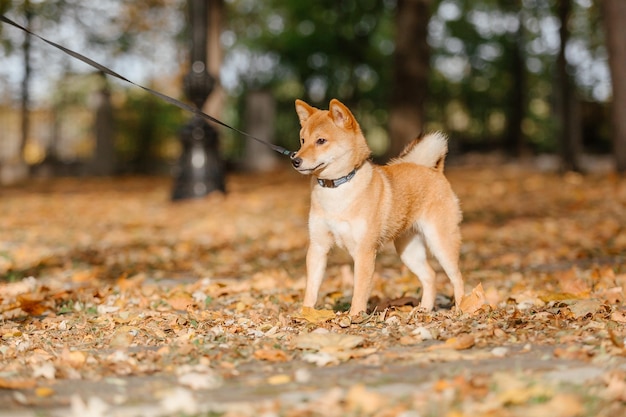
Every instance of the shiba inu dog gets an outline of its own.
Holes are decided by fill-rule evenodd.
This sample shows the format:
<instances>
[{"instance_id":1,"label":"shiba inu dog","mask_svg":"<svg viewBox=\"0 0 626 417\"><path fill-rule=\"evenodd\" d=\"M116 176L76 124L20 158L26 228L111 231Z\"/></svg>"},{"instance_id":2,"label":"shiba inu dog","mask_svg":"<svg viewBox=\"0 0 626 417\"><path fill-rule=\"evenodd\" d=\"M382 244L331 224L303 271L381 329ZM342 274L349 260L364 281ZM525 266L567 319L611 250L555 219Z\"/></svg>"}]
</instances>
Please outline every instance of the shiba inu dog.
<instances>
[{"instance_id":1,"label":"shiba inu dog","mask_svg":"<svg viewBox=\"0 0 626 417\"><path fill-rule=\"evenodd\" d=\"M439 262L453 285L455 301L457 308L464 294L464 286L458 263L461 240L459 226L462 217L457 198L443 173L444 161L447 151L447 138L441 133L432 133L417 139L408 145L399 157L382 167L369 161L371 152L358 123L349 109L338 100L332 99L328 110L319 110L298 99L294 104L300 121L300 149L291 155L292 165L300 173L312 176L312 191L309 224L310 241L306 258L307 278L303 307L314 307L325 272L328 252L334 244L346 248L354 260L354 286L350 315L356 315L365 311L372 288L376 254L383 243L392 239L401 259L420 280L424 288L420 307L431 311L435 301L435 273L427 261L427 247Z\"/></svg>"}]
</instances>

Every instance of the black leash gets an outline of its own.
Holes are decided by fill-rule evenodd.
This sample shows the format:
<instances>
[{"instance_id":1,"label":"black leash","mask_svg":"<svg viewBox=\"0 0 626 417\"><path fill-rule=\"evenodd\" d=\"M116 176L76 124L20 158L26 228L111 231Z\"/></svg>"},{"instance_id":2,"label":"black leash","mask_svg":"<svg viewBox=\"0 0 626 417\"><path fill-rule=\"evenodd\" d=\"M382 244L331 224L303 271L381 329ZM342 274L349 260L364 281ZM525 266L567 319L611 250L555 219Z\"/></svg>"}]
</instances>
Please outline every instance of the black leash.
<instances>
[{"instance_id":1,"label":"black leash","mask_svg":"<svg viewBox=\"0 0 626 417\"><path fill-rule=\"evenodd\" d=\"M159 92L138 84L117 73L105 66L85 56L47 39L37 34L9 19L3 15L0 15L0 20L38 38L48 44L81 61L109 75L136 86L157 97L184 110L195 114L207 120L232 130L243 136L263 144L275 151L283 155L291 155L292 152L280 146L270 143L231 126L203 112L199 109Z\"/></svg>"}]
</instances>

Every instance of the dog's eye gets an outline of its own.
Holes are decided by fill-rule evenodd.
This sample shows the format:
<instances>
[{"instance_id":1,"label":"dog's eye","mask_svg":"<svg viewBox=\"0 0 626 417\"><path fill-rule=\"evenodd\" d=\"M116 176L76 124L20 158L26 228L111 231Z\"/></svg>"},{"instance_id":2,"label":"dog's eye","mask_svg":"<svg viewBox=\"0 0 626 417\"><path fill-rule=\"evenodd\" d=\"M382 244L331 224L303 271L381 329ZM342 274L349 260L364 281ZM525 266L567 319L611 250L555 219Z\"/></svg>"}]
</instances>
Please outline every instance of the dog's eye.
<instances>
[{"instance_id":1,"label":"dog's eye","mask_svg":"<svg viewBox=\"0 0 626 417\"><path fill-rule=\"evenodd\" d=\"M324 138L318 138L316 142L317 145L321 145L327 142L328 141Z\"/></svg>"},{"instance_id":2,"label":"dog's eye","mask_svg":"<svg viewBox=\"0 0 626 417\"><path fill-rule=\"evenodd\" d=\"M301 138L300 140L301 144L304 144L305 141L304 138Z\"/></svg>"}]
</instances>

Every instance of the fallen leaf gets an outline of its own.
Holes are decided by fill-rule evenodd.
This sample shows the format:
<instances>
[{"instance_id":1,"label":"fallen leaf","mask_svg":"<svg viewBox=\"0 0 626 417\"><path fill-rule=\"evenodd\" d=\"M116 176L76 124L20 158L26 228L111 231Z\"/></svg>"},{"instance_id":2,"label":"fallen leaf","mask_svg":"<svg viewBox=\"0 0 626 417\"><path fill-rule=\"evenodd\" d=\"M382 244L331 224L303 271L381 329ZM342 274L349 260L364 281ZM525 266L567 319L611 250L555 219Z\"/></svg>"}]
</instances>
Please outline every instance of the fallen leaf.
<instances>
[{"instance_id":1,"label":"fallen leaf","mask_svg":"<svg viewBox=\"0 0 626 417\"><path fill-rule=\"evenodd\" d=\"M414 337L415 336L404 335L398 340L399 344L403 346L407 346L414 345L419 343L423 340L422 339Z\"/></svg>"},{"instance_id":2,"label":"fallen leaf","mask_svg":"<svg viewBox=\"0 0 626 417\"><path fill-rule=\"evenodd\" d=\"M22 379L18 379L4 378L0 377L0 389L9 389L14 390L27 389L34 388L37 384L35 378Z\"/></svg>"},{"instance_id":3,"label":"fallen leaf","mask_svg":"<svg viewBox=\"0 0 626 417\"><path fill-rule=\"evenodd\" d=\"M539 299L546 303L554 301L561 301L578 300L585 299L589 296L585 294L559 293L550 293L546 294L539 295Z\"/></svg>"},{"instance_id":4,"label":"fallen leaf","mask_svg":"<svg viewBox=\"0 0 626 417\"><path fill-rule=\"evenodd\" d=\"M571 346L567 348L561 348L559 347L554 349L553 352L554 356L557 358L572 360L585 361L590 361L590 356L589 352L577 346Z\"/></svg>"},{"instance_id":5,"label":"fallen leaf","mask_svg":"<svg viewBox=\"0 0 626 417\"><path fill-rule=\"evenodd\" d=\"M473 336L468 334L461 334L461 335L447 339L445 343L431 346L428 350L449 349L459 350L463 350L471 348L475 344L475 340Z\"/></svg>"},{"instance_id":6,"label":"fallen leaf","mask_svg":"<svg viewBox=\"0 0 626 417\"><path fill-rule=\"evenodd\" d=\"M309 307L302 307L301 312L293 316L295 319L299 319L304 320L310 323L318 324L334 319L336 316L335 312L331 310L327 310L323 309L319 310Z\"/></svg>"},{"instance_id":7,"label":"fallen leaf","mask_svg":"<svg viewBox=\"0 0 626 417\"><path fill-rule=\"evenodd\" d=\"M616 322L621 323L626 323L626 313L622 311L615 311L611 313L610 319Z\"/></svg>"},{"instance_id":8,"label":"fallen leaf","mask_svg":"<svg viewBox=\"0 0 626 417\"><path fill-rule=\"evenodd\" d=\"M481 283L479 283L471 292L470 294L466 294L462 299L460 303L460 308L463 313L469 314L473 314L482 308L486 303L486 296Z\"/></svg>"},{"instance_id":9,"label":"fallen leaf","mask_svg":"<svg viewBox=\"0 0 626 417\"><path fill-rule=\"evenodd\" d=\"M49 309L43 304L45 300L44 296L42 294L34 293L30 293L28 294L22 294L17 296L17 300L21 309L26 313L31 315L38 316L42 314Z\"/></svg>"},{"instance_id":10,"label":"fallen leaf","mask_svg":"<svg viewBox=\"0 0 626 417\"><path fill-rule=\"evenodd\" d=\"M624 295L622 287L614 287L594 292L594 296L605 302L609 304L621 304L624 300Z\"/></svg>"},{"instance_id":11,"label":"fallen leaf","mask_svg":"<svg viewBox=\"0 0 626 417\"><path fill-rule=\"evenodd\" d=\"M374 310L377 311L383 311L391 307L398 307L409 306L414 307L419 306L420 300L415 297L406 296L402 297L391 299L378 300L375 305Z\"/></svg>"},{"instance_id":12,"label":"fallen leaf","mask_svg":"<svg viewBox=\"0 0 626 417\"><path fill-rule=\"evenodd\" d=\"M116 329L110 341L109 346L113 348L125 348L129 347L133 340L138 329L132 326L121 326Z\"/></svg>"},{"instance_id":13,"label":"fallen leaf","mask_svg":"<svg viewBox=\"0 0 626 417\"><path fill-rule=\"evenodd\" d=\"M82 366L86 361L87 356L84 352L78 351L70 351L69 349L65 348L62 353L61 358L64 364L68 365L74 368L78 368Z\"/></svg>"},{"instance_id":14,"label":"fallen leaf","mask_svg":"<svg viewBox=\"0 0 626 417\"><path fill-rule=\"evenodd\" d=\"M294 340L295 347L300 349L322 351L328 352L349 350L359 345L365 340L362 336L334 333L312 333L299 334Z\"/></svg>"},{"instance_id":15,"label":"fallen leaf","mask_svg":"<svg viewBox=\"0 0 626 417\"><path fill-rule=\"evenodd\" d=\"M279 374L271 376L267 379L268 384L273 385L281 385L289 383L292 379L289 375L285 374Z\"/></svg>"},{"instance_id":16,"label":"fallen leaf","mask_svg":"<svg viewBox=\"0 0 626 417\"><path fill-rule=\"evenodd\" d=\"M39 387L35 389L35 394L37 397L44 398L49 397L55 394L55 392L52 388L48 387Z\"/></svg>"},{"instance_id":17,"label":"fallen leaf","mask_svg":"<svg viewBox=\"0 0 626 417\"><path fill-rule=\"evenodd\" d=\"M462 334L462 335L448 339L445 343L446 347L448 347L457 350L463 350L468 349L474 346L475 340L473 336L468 334Z\"/></svg>"},{"instance_id":18,"label":"fallen leaf","mask_svg":"<svg viewBox=\"0 0 626 417\"><path fill-rule=\"evenodd\" d=\"M588 297L591 291L591 287L587 281L581 277L579 272L576 268L572 268L562 272L558 272L554 275L558 281L561 293L577 295L582 298Z\"/></svg>"},{"instance_id":19,"label":"fallen leaf","mask_svg":"<svg viewBox=\"0 0 626 417\"><path fill-rule=\"evenodd\" d=\"M586 299L584 300L579 300L569 305L569 310L573 313L575 318L583 318L589 314L593 314L600 310L603 304L600 300L594 299Z\"/></svg>"},{"instance_id":20,"label":"fallen leaf","mask_svg":"<svg viewBox=\"0 0 626 417\"><path fill-rule=\"evenodd\" d=\"M169 296L166 300L171 307L176 310L185 310L190 307L194 305L194 300L192 295L186 292L175 292Z\"/></svg>"},{"instance_id":21,"label":"fallen leaf","mask_svg":"<svg viewBox=\"0 0 626 417\"><path fill-rule=\"evenodd\" d=\"M286 353L285 351L277 349L259 349L254 352L254 356L256 359L263 360L271 362L283 362L288 361L290 357Z\"/></svg>"},{"instance_id":22,"label":"fallen leaf","mask_svg":"<svg viewBox=\"0 0 626 417\"><path fill-rule=\"evenodd\" d=\"M117 284L121 291L128 291L132 289L137 288L143 284L147 277L145 273L140 273L128 278L126 274L122 274L118 279Z\"/></svg>"}]
</instances>

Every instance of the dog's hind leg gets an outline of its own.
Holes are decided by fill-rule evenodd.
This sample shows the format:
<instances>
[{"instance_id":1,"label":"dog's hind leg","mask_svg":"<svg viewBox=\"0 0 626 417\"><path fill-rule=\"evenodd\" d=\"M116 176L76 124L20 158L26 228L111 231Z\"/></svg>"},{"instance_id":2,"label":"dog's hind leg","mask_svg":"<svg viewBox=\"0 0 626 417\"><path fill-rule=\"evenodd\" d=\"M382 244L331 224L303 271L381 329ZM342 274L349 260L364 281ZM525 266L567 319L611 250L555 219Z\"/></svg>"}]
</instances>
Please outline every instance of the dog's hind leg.
<instances>
[{"instance_id":1,"label":"dog's hind leg","mask_svg":"<svg viewBox=\"0 0 626 417\"><path fill-rule=\"evenodd\" d=\"M429 311L433 309L434 305L436 292L435 283L435 273L428 262L426 246L423 238L418 232L407 232L394 241L396 250L404 264L417 276L421 283L423 288L422 298L420 303L421 307Z\"/></svg>"},{"instance_id":2,"label":"dog's hind leg","mask_svg":"<svg viewBox=\"0 0 626 417\"><path fill-rule=\"evenodd\" d=\"M458 308L464 295L464 282L459 267L459 260L460 244L461 240L458 226L453 227L449 224L440 224L422 223L420 227L426 240L428 246L432 254L438 261L452 283L456 307Z\"/></svg>"}]
</instances>

